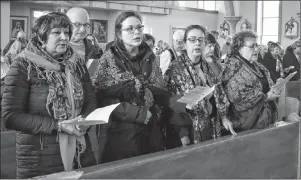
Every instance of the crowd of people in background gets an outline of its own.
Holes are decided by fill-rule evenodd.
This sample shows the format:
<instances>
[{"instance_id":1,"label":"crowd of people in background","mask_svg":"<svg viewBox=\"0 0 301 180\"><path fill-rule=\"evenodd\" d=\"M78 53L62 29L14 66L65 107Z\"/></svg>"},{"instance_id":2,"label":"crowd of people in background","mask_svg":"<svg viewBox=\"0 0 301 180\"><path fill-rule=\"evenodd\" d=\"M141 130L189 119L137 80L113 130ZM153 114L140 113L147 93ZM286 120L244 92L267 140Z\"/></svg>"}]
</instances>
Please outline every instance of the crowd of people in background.
<instances>
[{"instance_id":1,"label":"crowd of people in background","mask_svg":"<svg viewBox=\"0 0 301 180\"><path fill-rule=\"evenodd\" d=\"M257 35L251 31L241 31L227 37L225 45L218 44L219 33L215 30L209 31L201 25L190 25L184 30L174 31L171 45L161 40L157 41L152 35L143 33L144 27L140 14L133 11L122 12L115 20L115 38L102 49L96 38L87 32L90 20L87 11L81 8L70 8L67 13L52 12L38 18L32 27L34 36L30 39L26 39L26 34L22 31L18 32L15 40L10 42L3 52L0 62L8 65L6 71L1 70L1 126L17 131L16 147L17 169L17 178L28 178L62 171L75 169L137 156L198 143L252 129L265 129L279 120L277 103L282 90L272 88L289 74L297 70L297 74L290 80L297 82L300 78L300 40L296 40L284 50L278 42L270 42L266 45L257 45ZM106 138L98 160L93 155L89 134L90 126L77 126L64 123L84 120L87 115L97 108L115 104L121 103L112 113L106 128L97 127L99 131L104 131ZM197 86L215 87L214 92L196 104L184 104L176 101ZM300 111L284 118L288 120L300 120Z\"/></svg>"}]
</instances>

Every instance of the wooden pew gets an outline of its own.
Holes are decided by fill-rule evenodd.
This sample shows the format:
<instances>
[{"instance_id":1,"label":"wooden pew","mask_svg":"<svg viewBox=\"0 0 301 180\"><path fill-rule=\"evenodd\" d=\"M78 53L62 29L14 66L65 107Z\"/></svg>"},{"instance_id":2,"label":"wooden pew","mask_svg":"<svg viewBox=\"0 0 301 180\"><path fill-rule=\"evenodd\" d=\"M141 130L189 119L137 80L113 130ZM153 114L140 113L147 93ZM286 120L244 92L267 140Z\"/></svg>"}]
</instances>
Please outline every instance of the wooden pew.
<instances>
[{"instance_id":1,"label":"wooden pew","mask_svg":"<svg viewBox=\"0 0 301 180\"><path fill-rule=\"evenodd\" d=\"M263 130L251 130L240 133L236 136L228 136L198 144L193 145L183 148L178 148L123 160L85 168L77 171L83 171L82 179L99 179L104 178L108 179L123 178L213 178L278 178L295 179L300 171L300 154L298 154L300 150L300 134L299 136L300 122L283 123L277 126L272 126ZM63 173L58 173L59 177L63 178Z\"/></svg>"},{"instance_id":2,"label":"wooden pew","mask_svg":"<svg viewBox=\"0 0 301 180\"><path fill-rule=\"evenodd\" d=\"M282 124L268 128L264 130L252 130L241 133L234 137L224 137L217 140L208 141L200 144L191 145L187 147L174 149L142 156L85 168L77 171L83 171L82 179L111 179L120 178L124 179L131 178L196 178L262 178L290 178L294 179L300 176L300 142L299 132L300 126L300 122L282 122Z\"/></svg>"}]
</instances>

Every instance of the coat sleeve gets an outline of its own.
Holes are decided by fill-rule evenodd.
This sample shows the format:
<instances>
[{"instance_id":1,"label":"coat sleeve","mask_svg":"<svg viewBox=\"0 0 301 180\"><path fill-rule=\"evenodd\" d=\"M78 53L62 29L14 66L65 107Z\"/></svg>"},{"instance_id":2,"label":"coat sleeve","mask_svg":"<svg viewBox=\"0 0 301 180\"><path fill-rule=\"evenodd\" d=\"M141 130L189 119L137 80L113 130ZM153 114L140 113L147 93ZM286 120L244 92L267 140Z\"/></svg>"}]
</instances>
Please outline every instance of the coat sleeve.
<instances>
[{"instance_id":1,"label":"coat sleeve","mask_svg":"<svg viewBox=\"0 0 301 180\"><path fill-rule=\"evenodd\" d=\"M21 131L25 133L32 134L47 134L49 135L55 133L57 128L57 121L49 117L45 117L38 115L28 113L27 109L28 101L30 90L30 85L27 79L27 72L25 62L21 59L17 59L11 66L4 81L5 85L2 100L2 118L6 127L7 128L12 130Z\"/></svg>"}]
</instances>

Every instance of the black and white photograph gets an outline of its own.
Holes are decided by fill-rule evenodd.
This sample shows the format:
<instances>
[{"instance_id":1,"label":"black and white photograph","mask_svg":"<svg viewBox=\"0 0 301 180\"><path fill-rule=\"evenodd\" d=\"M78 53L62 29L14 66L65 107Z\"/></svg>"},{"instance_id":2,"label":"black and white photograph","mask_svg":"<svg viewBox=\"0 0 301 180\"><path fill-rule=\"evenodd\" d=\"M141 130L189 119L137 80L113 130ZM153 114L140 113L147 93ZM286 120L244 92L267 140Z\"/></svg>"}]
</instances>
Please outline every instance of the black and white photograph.
<instances>
[{"instance_id":1,"label":"black and white photograph","mask_svg":"<svg viewBox=\"0 0 301 180\"><path fill-rule=\"evenodd\" d=\"M1 14L1 73L0 120L1 150L0 179L297 179L301 179L301 107L300 103L301 89L300 68L301 64L300 29L300 1L219 1L215 0L179 1L130 1L118 0L110 1L88 0L74 1L13 0L1 2L0 10Z\"/></svg>"}]
</instances>

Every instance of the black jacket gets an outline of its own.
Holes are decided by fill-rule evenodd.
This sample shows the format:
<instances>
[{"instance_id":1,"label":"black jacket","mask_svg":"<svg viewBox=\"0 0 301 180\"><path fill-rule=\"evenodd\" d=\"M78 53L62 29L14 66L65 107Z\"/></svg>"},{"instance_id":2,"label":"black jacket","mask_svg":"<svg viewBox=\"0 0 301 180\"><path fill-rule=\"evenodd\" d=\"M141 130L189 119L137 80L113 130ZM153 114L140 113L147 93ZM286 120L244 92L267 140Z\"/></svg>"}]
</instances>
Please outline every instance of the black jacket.
<instances>
[{"instance_id":1,"label":"black jacket","mask_svg":"<svg viewBox=\"0 0 301 180\"><path fill-rule=\"evenodd\" d=\"M38 74L35 68L32 68L30 74L30 79L28 79L28 62L25 58L18 56L11 66L4 80L4 87L1 106L2 108L2 119L6 127L6 128L17 131L16 140L17 177L22 179L64 171L63 164L61 158L59 144L57 141L56 120L49 115L46 109L46 103L49 90L48 84L46 80L38 78ZM84 95L84 106L81 113L83 115L87 115L96 108L95 94L91 84L89 76L87 72L82 79ZM92 151L90 139L87 133L85 136L87 146L85 151L81 156L81 163L82 167L96 165L96 161Z\"/></svg>"},{"instance_id":2,"label":"black jacket","mask_svg":"<svg viewBox=\"0 0 301 180\"><path fill-rule=\"evenodd\" d=\"M285 53L284 57L283 58L283 67L284 69L290 67L290 66L294 66L294 69L292 69L291 68L290 73L297 71L297 74L290 80L293 81L298 81L300 78L300 63L296 57L292 49L290 48L288 48Z\"/></svg>"}]
</instances>

